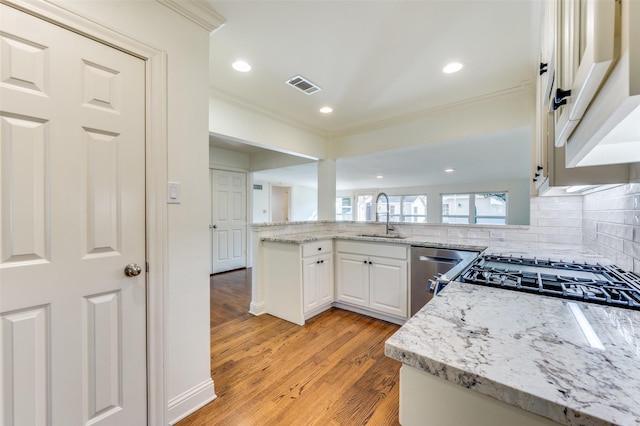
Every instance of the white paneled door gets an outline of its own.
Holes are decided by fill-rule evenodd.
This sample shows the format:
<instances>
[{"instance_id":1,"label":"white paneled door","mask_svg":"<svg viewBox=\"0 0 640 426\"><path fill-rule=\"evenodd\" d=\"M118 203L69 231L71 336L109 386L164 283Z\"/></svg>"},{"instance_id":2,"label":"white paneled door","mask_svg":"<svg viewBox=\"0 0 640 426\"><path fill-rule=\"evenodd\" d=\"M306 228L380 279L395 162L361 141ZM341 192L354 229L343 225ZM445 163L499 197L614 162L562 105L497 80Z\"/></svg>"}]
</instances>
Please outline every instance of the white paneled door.
<instances>
[{"instance_id":1,"label":"white paneled door","mask_svg":"<svg viewBox=\"0 0 640 426\"><path fill-rule=\"evenodd\" d=\"M246 267L246 234L247 230L246 183L246 173L210 169L211 185L211 222L210 229L212 246L211 255L211 273L217 273Z\"/></svg>"},{"instance_id":2,"label":"white paneled door","mask_svg":"<svg viewBox=\"0 0 640 426\"><path fill-rule=\"evenodd\" d=\"M146 419L145 149L145 61L9 7L0 4L0 353L0 424L8 426L37 425L145 425ZM140 264L141 270L132 265L125 276L125 265Z\"/></svg>"}]
</instances>

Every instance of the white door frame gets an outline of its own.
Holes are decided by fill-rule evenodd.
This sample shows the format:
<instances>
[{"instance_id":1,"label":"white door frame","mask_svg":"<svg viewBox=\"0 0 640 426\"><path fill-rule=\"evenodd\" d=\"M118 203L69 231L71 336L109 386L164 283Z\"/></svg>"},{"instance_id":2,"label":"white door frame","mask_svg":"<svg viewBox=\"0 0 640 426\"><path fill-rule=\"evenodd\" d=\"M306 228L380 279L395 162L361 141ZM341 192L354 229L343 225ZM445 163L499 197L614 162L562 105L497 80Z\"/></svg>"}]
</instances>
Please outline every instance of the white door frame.
<instances>
[{"instance_id":1,"label":"white door frame","mask_svg":"<svg viewBox=\"0 0 640 426\"><path fill-rule=\"evenodd\" d=\"M168 253L167 244L166 191L167 171L165 166L167 162L167 97L166 52L158 50L148 45L105 27L61 7L50 3L25 0L0 0L0 2L90 38L137 57L145 61L146 97L145 101L146 115L145 120L146 142L145 154L146 180L145 186L146 198L146 257L148 264L147 283L147 425L167 425L167 399L165 389L165 358L166 354L165 303L165 288L167 281L167 265Z\"/></svg>"}]
</instances>

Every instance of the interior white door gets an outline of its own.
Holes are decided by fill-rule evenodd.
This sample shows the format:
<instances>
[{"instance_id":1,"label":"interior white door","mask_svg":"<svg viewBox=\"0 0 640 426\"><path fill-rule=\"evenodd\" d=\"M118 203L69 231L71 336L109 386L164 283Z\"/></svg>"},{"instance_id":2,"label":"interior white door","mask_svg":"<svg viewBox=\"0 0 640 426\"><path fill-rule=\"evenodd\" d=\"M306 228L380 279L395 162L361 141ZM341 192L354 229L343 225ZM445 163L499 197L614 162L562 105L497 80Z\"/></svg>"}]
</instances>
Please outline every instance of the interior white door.
<instances>
[{"instance_id":1,"label":"interior white door","mask_svg":"<svg viewBox=\"0 0 640 426\"><path fill-rule=\"evenodd\" d=\"M146 425L146 318L145 223L145 61L9 7L0 4L0 228L2 237L0 247L0 424L8 426L37 425ZM128 277L123 271L128 263L141 265L140 275Z\"/></svg>"},{"instance_id":2,"label":"interior white door","mask_svg":"<svg viewBox=\"0 0 640 426\"><path fill-rule=\"evenodd\" d=\"M247 224L246 219L247 215L246 196L246 173L210 169L211 183L211 236L212 246L211 255L212 259L211 273L217 273L246 267L246 240Z\"/></svg>"}]
</instances>

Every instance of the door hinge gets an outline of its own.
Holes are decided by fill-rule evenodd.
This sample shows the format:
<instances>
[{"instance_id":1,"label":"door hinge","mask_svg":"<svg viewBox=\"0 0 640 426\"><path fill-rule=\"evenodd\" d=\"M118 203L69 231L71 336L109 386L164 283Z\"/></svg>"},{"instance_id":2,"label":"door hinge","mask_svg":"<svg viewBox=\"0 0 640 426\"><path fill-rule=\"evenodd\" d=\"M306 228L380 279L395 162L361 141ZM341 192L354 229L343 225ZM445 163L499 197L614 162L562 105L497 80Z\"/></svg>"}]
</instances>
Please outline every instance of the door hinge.
<instances>
[{"instance_id":1,"label":"door hinge","mask_svg":"<svg viewBox=\"0 0 640 426\"><path fill-rule=\"evenodd\" d=\"M145 262L145 272L148 273L149 271L149 263L147 262Z\"/></svg>"}]
</instances>

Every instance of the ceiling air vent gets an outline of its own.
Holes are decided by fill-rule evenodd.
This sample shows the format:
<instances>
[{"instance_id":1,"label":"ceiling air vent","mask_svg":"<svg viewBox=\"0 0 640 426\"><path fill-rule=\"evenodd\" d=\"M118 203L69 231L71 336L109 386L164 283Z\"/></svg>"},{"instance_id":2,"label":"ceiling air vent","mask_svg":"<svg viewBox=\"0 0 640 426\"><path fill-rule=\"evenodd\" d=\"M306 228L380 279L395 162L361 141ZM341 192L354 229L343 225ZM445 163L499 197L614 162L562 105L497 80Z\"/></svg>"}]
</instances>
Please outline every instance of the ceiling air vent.
<instances>
[{"instance_id":1,"label":"ceiling air vent","mask_svg":"<svg viewBox=\"0 0 640 426\"><path fill-rule=\"evenodd\" d=\"M286 81L287 84L299 90L308 95L310 95L322 89L316 85L303 77L299 75L297 75Z\"/></svg>"}]
</instances>

